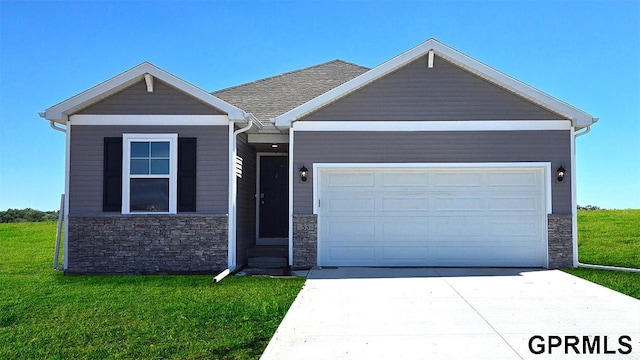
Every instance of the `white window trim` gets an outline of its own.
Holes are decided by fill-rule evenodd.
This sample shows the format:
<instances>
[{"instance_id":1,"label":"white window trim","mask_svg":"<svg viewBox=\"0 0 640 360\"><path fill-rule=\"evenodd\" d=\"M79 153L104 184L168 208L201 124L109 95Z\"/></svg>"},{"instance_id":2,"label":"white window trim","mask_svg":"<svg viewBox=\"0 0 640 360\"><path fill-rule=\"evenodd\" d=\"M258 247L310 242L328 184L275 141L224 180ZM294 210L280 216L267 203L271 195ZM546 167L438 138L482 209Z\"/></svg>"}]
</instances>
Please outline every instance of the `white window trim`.
<instances>
[{"instance_id":1,"label":"white window trim","mask_svg":"<svg viewBox=\"0 0 640 360\"><path fill-rule=\"evenodd\" d=\"M123 134L123 164L122 187L122 214L177 214L177 160L178 134ZM149 142L160 141L164 142L169 141L170 145L170 169L168 178L169 180L169 212L130 212L130 181L131 177L130 170L130 143L136 141L145 141ZM148 178L161 178L166 176L149 175ZM135 178L139 178L146 177L136 175Z\"/></svg>"}]
</instances>

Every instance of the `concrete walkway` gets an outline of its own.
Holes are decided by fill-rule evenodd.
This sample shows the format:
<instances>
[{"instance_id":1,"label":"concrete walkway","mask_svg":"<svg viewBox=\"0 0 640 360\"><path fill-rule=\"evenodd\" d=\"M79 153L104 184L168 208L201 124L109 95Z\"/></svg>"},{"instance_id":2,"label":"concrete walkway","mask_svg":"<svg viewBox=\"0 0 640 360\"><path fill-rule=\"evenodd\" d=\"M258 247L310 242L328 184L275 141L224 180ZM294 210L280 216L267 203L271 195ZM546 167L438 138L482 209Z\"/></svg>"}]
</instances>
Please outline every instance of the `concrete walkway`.
<instances>
[{"instance_id":1,"label":"concrete walkway","mask_svg":"<svg viewBox=\"0 0 640 360\"><path fill-rule=\"evenodd\" d=\"M339 268L312 270L304 287L290 309L261 358L265 360L302 359L568 359L574 358L640 359L640 301L557 270L505 269L422 269ZM532 349L537 352L544 350L544 354L534 354L528 345L534 335L542 336L532 341ZM562 346L553 347L549 355L549 342L556 343L559 338ZM601 355L582 355L590 348ZM578 339L577 345L565 347L567 342L574 343Z\"/></svg>"}]
</instances>

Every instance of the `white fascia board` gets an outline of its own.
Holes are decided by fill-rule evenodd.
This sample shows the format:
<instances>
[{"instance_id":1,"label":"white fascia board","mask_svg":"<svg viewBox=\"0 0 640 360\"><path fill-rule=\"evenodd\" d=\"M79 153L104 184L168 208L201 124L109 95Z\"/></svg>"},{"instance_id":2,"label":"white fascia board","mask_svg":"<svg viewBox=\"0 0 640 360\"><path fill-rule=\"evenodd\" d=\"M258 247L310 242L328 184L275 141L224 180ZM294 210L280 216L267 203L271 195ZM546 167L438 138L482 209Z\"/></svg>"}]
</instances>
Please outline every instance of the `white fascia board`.
<instances>
[{"instance_id":1,"label":"white fascia board","mask_svg":"<svg viewBox=\"0 0 640 360\"><path fill-rule=\"evenodd\" d=\"M72 125L91 125L95 126L120 125L166 125L195 126L201 125L212 126L216 125L223 126L228 126L230 121L227 115L99 115L78 114L69 116L69 123Z\"/></svg>"},{"instance_id":2,"label":"white fascia board","mask_svg":"<svg viewBox=\"0 0 640 360\"><path fill-rule=\"evenodd\" d=\"M41 116L49 120L59 122L67 120L68 116L79 110L97 102L135 83L144 79L145 74L149 74L203 102L227 113L232 120L245 120L247 115L244 111L177 77L155 66L148 62L144 62L139 65L112 78L58 104L47 109Z\"/></svg>"},{"instance_id":3,"label":"white fascia board","mask_svg":"<svg viewBox=\"0 0 640 360\"><path fill-rule=\"evenodd\" d=\"M575 127L582 127L590 125L598 120L594 117L549 95L465 55L433 39L429 40L399 55L353 79L299 106L275 118L274 122L276 126L283 128L289 127L296 120L349 94L427 54L431 51L453 63L468 70L477 75L508 90L526 98L535 103L572 120Z\"/></svg>"},{"instance_id":4,"label":"white fascia board","mask_svg":"<svg viewBox=\"0 0 640 360\"><path fill-rule=\"evenodd\" d=\"M266 134L263 133L259 134L248 134L248 143L269 143L271 144L276 143L289 143L289 134Z\"/></svg>"},{"instance_id":5,"label":"white fascia board","mask_svg":"<svg viewBox=\"0 0 640 360\"><path fill-rule=\"evenodd\" d=\"M484 121L302 121L293 123L296 131L524 131L557 130L571 130L571 122L568 120L538 120Z\"/></svg>"}]
</instances>

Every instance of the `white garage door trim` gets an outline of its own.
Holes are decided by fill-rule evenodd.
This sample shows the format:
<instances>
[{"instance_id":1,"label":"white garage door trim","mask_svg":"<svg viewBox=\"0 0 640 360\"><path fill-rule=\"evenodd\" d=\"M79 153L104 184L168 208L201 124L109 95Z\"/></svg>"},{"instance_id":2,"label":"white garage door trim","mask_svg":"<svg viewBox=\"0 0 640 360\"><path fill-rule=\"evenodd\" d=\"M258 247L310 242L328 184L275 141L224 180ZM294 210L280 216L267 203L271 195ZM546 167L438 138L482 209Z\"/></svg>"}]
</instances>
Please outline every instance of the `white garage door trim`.
<instances>
[{"instance_id":1,"label":"white garage door trim","mask_svg":"<svg viewBox=\"0 0 640 360\"><path fill-rule=\"evenodd\" d=\"M347 169L387 169L391 170L396 169L400 170L405 169L437 169L441 170L454 169L468 170L475 169L498 169L502 168L512 170L524 169L539 170L542 172L543 185L545 193L544 206L547 215L552 213L551 174L551 162L529 162L527 163L317 163L313 165L313 210L314 214L318 215L318 227L317 231L318 237L317 249L318 259L318 265L323 264L322 253L321 249L322 243L322 221L319 207L321 183L321 175L324 170L333 170L342 168ZM544 265L548 267L548 247L547 230L542 235L544 238ZM545 217L545 226L548 228Z\"/></svg>"}]
</instances>

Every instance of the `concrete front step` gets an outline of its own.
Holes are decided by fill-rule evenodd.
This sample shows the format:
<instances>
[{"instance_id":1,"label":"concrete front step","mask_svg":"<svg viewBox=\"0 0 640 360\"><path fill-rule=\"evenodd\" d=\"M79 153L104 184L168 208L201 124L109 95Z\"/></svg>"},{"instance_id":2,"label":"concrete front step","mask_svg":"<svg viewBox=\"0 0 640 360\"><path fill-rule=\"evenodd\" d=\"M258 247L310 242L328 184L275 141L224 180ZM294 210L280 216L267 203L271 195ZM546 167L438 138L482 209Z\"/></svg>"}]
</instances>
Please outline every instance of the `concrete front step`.
<instances>
[{"instance_id":1,"label":"concrete front step","mask_svg":"<svg viewBox=\"0 0 640 360\"><path fill-rule=\"evenodd\" d=\"M239 274L242 275L261 275L278 276L282 276L289 275L289 267L281 268L259 268L249 267L242 270Z\"/></svg>"},{"instance_id":2,"label":"concrete front step","mask_svg":"<svg viewBox=\"0 0 640 360\"><path fill-rule=\"evenodd\" d=\"M252 268L277 268L286 267L288 264L288 259L285 257L269 257L262 256L258 257L248 257L248 266Z\"/></svg>"},{"instance_id":3,"label":"concrete front step","mask_svg":"<svg viewBox=\"0 0 640 360\"><path fill-rule=\"evenodd\" d=\"M247 257L281 257L288 258L288 246L270 245L262 245L258 246L254 246L246 250Z\"/></svg>"}]
</instances>

